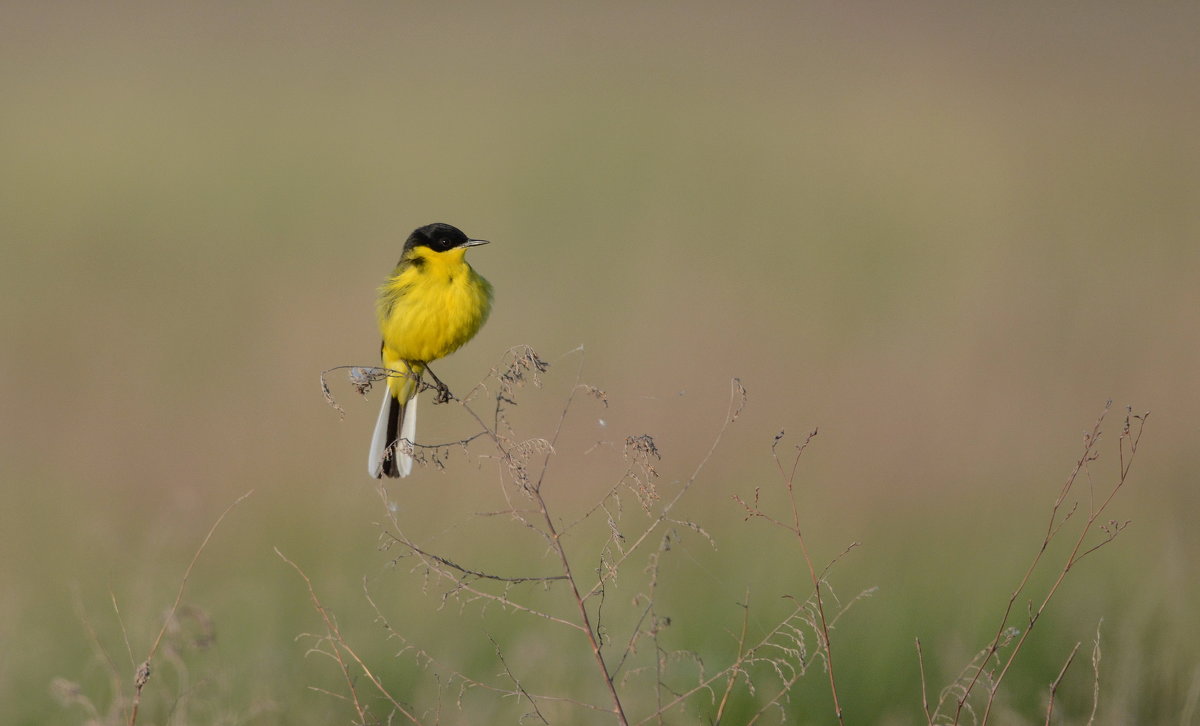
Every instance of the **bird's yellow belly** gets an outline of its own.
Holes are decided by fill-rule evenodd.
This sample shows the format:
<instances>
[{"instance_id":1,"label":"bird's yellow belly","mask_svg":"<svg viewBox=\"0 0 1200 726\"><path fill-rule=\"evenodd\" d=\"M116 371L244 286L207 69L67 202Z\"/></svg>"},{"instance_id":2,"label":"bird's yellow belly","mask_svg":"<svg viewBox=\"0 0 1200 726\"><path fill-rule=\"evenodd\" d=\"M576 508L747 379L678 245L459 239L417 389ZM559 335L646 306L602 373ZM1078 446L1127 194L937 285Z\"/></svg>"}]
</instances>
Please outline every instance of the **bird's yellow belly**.
<instances>
[{"instance_id":1,"label":"bird's yellow belly","mask_svg":"<svg viewBox=\"0 0 1200 726\"><path fill-rule=\"evenodd\" d=\"M485 283L472 274L466 274L443 280L423 279L419 285L404 285L403 277L398 279L390 311L381 310L380 331L382 335L384 364L403 361L428 362L450 355L476 334L486 320L490 310L490 300Z\"/></svg>"}]
</instances>

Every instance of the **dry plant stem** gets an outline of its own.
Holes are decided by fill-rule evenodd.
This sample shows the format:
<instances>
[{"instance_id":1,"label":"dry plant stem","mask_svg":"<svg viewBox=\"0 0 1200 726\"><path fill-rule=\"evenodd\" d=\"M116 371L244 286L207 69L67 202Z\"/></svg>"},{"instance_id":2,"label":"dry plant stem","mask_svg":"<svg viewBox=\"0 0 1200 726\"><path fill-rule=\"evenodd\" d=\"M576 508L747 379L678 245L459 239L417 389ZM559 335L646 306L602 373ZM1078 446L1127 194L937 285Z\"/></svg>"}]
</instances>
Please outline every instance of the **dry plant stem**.
<instances>
[{"instance_id":1,"label":"dry plant stem","mask_svg":"<svg viewBox=\"0 0 1200 726\"><path fill-rule=\"evenodd\" d=\"M1045 720L1045 726L1050 726L1055 701L1055 697L1060 684L1077 653L1081 643L1077 642L1054 681L1050 684L1049 698Z\"/></svg>"},{"instance_id":2,"label":"dry plant stem","mask_svg":"<svg viewBox=\"0 0 1200 726\"><path fill-rule=\"evenodd\" d=\"M1092 707L1087 726L1092 726L1095 720L1099 700L1100 690L1101 630L1103 618L1098 623L1092 657L1092 664L1094 676L1093 681L1093 698ZM1186 723L1186 720L1180 723Z\"/></svg>"},{"instance_id":3,"label":"dry plant stem","mask_svg":"<svg viewBox=\"0 0 1200 726\"><path fill-rule=\"evenodd\" d=\"M622 726L628 726L628 720L607 663L604 657L587 609L585 599L581 596L577 581L572 571L569 558L541 490L543 481L566 415L575 394L579 390L578 379L563 411L551 442L551 451L547 455L537 482L528 490L537 506L545 527L544 533L558 557L563 575L569 586L579 614L578 628L583 630L611 700L613 712ZM498 436L489 429L495 444L507 457L508 453ZM468 406L467 409L480 425L487 426Z\"/></svg>"},{"instance_id":4,"label":"dry plant stem","mask_svg":"<svg viewBox=\"0 0 1200 726\"><path fill-rule=\"evenodd\" d=\"M549 722L538 708L536 701L526 689L521 684L519 680L509 667L507 662L499 645L493 637L489 636L489 639L495 650L496 654L505 673L512 682L520 695L524 696L534 710L534 713L542 723L549 726Z\"/></svg>"},{"instance_id":5,"label":"dry plant stem","mask_svg":"<svg viewBox=\"0 0 1200 726\"><path fill-rule=\"evenodd\" d=\"M743 672L748 662L755 654L769 646L774 638L781 633L787 624L798 618L805 612L806 603L800 603L776 626L751 647L741 649L741 654L731 665L699 682L688 690L675 694L675 698L665 703L656 713L641 720L638 724L644 724L686 701L697 693L711 690L712 686L733 674ZM798 670L793 677L784 682L778 694L770 702L775 701L790 689L799 678L800 674ZM763 713L761 712L748 723L752 723Z\"/></svg>"},{"instance_id":6,"label":"dry plant stem","mask_svg":"<svg viewBox=\"0 0 1200 726\"><path fill-rule=\"evenodd\" d=\"M556 443L561 433L563 424L579 387L581 367L576 382L561 415L551 442L551 450L547 455L537 482L528 489L537 506L545 527L544 534L558 556L562 573L568 584L579 613L579 623L573 625L584 632L612 703L612 711L622 726L628 726L628 720L618 692L604 657L587 609L585 598L581 596L577 581L572 571L569 558L541 490L542 484ZM488 433L506 459L510 458L510 452L493 428L489 427L470 406L463 402L464 408Z\"/></svg>"},{"instance_id":7,"label":"dry plant stem","mask_svg":"<svg viewBox=\"0 0 1200 726\"><path fill-rule=\"evenodd\" d=\"M927 726L934 726L934 720L929 708L927 692L927 681L925 673L923 654L920 639L916 638L915 644L918 657L918 661L921 685L921 692L923 712L926 719Z\"/></svg>"},{"instance_id":8,"label":"dry plant stem","mask_svg":"<svg viewBox=\"0 0 1200 726\"><path fill-rule=\"evenodd\" d=\"M621 556L610 566L608 570L586 594L585 599L592 597L601 590L608 579L625 563L663 522L668 521L670 513L697 480L701 472L715 452L729 426L738 418L746 400L746 391L739 379L735 378L731 380L731 395L725 419L710 447L687 480L671 500L664 505L656 518L632 544L626 546Z\"/></svg>"},{"instance_id":9,"label":"dry plant stem","mask_svg":"<svg viewBox=\"0 0 1200 726\"><path fill-rule=\"evenodd\" d=\"M746 722L746 726L751 726L757 723L772 707L776 707L783 698L789 694L794 686L806 672L806 668L802 667L794 670L793 674L782 682L781 688ZM873 587L861 592L839 610L829 622L830 628L852 607L860 600L872 595L878 589ZM812 620L812 607L811 603L815 602L815 594L805 602L800 605L796 612L807 612L806 624L811 630L815 627ZM826 571L842 557L841 554L826 567ZM781 623L781 627L786 625L791 620L791 615ZM845 551L843 555L858 544L857 543ZM757 653L759 646L749 652Z\"/></svg>"},{"instance_id":10,"label":"dry plant stem","mask_svg":"<svg viewBox=\"0 0 1200 726\"><path fill-rule=\"evenodd\" d=\"M335 623L320 603L316 595L310 579L297 565L282 554L278 548L274 548L277 555L296 570L306 583L313 606L321 616L326 626L327 636L333 640L333 656L337 662L350 692L350 698L358 715L359 723L364 725L367 721L367 715L366 710L359 701L353 678L343 657L339 646L340 634Z\"/></svg>"},{"instance_id":11,"label":"dry plant stem","mask_svg":"<svg viewBox=\"0 0 1200 726\"><path fill-rule=\"evenodd\" d=\"M659 725L664 723L662 709L664 652L659 637L660 629L660 621L655 607L659 576L660 551L652 554L646 568L649 578L647 593L637 597L644 597L647 604L633 629L621 658L614 670L614 679L624 666L627 658L634 653L637 643L643 635L648 634L653 642L655 681L655 689L656 713ZM643 624L649 619L650 625L648 630L643 630Z\"/></svg>"},{"instance_id":12,"label":"dry plant stem","mask_svg":"<svg viewBox=\"0 0 1200 726\"><path fill-rule=\"evenodd\" d=\"M119 605L115 594L110 590L110 598L117 621L120 627L124 643L130 660L130 664L134 665L134 659L132 646L129 637L124 621L121 615Z\"/></svg>"},{"instance_id":13,"label":"dry plant stem","mask_svg":"<svg viewBox=\"0 0 1200 726\"><path fill-rule=\"evenodd\" d=\"M741 605L744 611L742 625L737 644L737 661L744 658L750 608L750 592L747 587L744 601ZM740 671L735 669L731 669L728 676L725 689L719 702L714 722L716 726L720 724L730 696Z\"/></svg>"},{"instance_id":14,"label":"dry plant stem","mask_svg":"<svg viewBox=\"0 0 1200 726\"><path fill-rule=\"evenodd\" d=\"M525 697L531 701L548 702L561 702L598 712L610 712L607 708L565 697L533 693L528 691L519 683L503 661L503 656L498 652L506 673L517 687L516 689L499 687L492 684L476 680L437 659L433 655L410 644L391 625L388 619L374 599L368 586L368 582L364 579L364 597L375 613L377 622L389 633L388 637L400 639L403 644L401 652L412 650L416 655L416 660L419 664L436 666L438 670L449 675L449 683L458 682L463 688L476 688L493 692L508 697ZM441 723L435 719L434 723Z\"/></svg>"},{"instance_id":15,"label":"dry plant stem","mask_svg":"<svg viewBox=\"0 0 1200 726\"><path fill-rule=\"evenodd\" d=\"M729 408L725 420L712 445L691 476L672 500L663 507L658 516L606 572L602 572L597 582L585 595L581 595L575 579L571 574L567 555L561 543L561 537L554 525L541 492L541 486L550 458L549 454L532 494L539 505L554 548L558 552L564 571L567 575L596 660L606 682L621 724L628 724L618 693L591 625L586 605L586 601L601 591L611 572L615 572L648 538L667 519L671 510L697 479L700 472L714 452L729 424L736 419L745 401L745 390L737 378L731 381L732 390ZM561 418L551 445L557 440L562 424ZM571 397L579 388L577 381Z\"/></svg>"},{"instance_id":16,"label":"dry plant stem","mask_svg":"<svg viewBox=\"0 0 1200 726\"><path fill-rule=\"evenodd\" d=\"M390 536L416 555L433 571L453 582L458 590L583 631L610 700L609 712L615 715L622 726L630 724L614 677L620 666L612 667L606 659L595 619L588 606L588 599L603 593L604 584L611 574L601 574L597 583L586 591L582 590L564 542L565 529L559 528L542 488L566 419L580 390L586 392L591 389L579 383L582 363L575 384L564 406L553 434L543 450L545 455L536 478L525 478L517 483L535 506L523 513L513 506L507 512L541 535L557 557L561 575L523 578L488 576L421 549L403 535L395 515L390 509L388 517L397 534ZM520 605L503 595L499 596L471 586L471 581L480 578L513 582L566 580L578 614L575 623ZM658 516L632 545L627 547L611 572L642 546L664 522L668 522L671 509L697 480L700 472L714 452L729 424L736 419L745 401L745 389L734 378L729 413L711 448L675 497L663 507ZM511 473L524 464L508 439L498 432L502 419L499 411L505 395L503 391L497 396L497 413L494 425L490 426L469 405L473 395L458 401L493 442ZM530 694L518 683L516 689L500 689L474 681L458 674L461 683L487 688L530 699L566 701L590 708L598 707L570 699L554 698ZM735 681L742 666L753 653L742 648L736 665L715 676ZM710 688L711 681L661 707L649 719L657 717L661 723L663 713L699 690ZM769 634L760 648L783 628L782 624ZM380 486L380 495L387 504L386 491ZM655 632L655 652L661 652ZM803 606L798 606L792 618L803 611ZM516 679L504 666L515 684Z\"/></svg>"},{"instance_id":17,"label":"dry plant stem","mask_svg":"<svg viewBox=\"0 0 1200 726\"><path fill-rule=\"evenodd\" d=\"M817 572L803 537L799 522L799 508L796 500L794 482L800 458L811 441L818 434L814 429L796 449L796 454L789 471L785 471L776 451L778 443L783 437L783 433L777 436L772 447L772 454L789 497L792 513L792 522L784 522L768 514L759 507L760 489L756 488L753 504L747 502L737 495L733 497L747 512L747 518L761 518L795 536L799 542L809 571L810 581L814 588L811 597L799 606L792 617L801 613L808 613L805 621L813 631L820 644L820 654L825 660L825 667L835 708L835 715L840 723L844 723L844 715L837 692L836 679L831 653L830 630L842 615L859 600L871 595L876 589L871 588L859 594L830 619L825 612L825 590L829 589L825 579L830 569L859 544L854 542L830 562L821 572ZM796 673L785 680L784 688L747 723L755 723L767 710L788 692L802 673ZM750 650L756 651L761 645Z\"/></svg>"},{"instance_id":18,"label":"dry plant stem","mask_svg":"<svg viewBox=\"0 0 1200 726\"><path fill-rule=\"evenodd\" d=\"M142 691L150 676L151 670L150 665L157 653L163 638L175 615L181 602L193 568L216 530L228 514L243 501L252 494L252 489L242 495L225 509L213 524L194 554L184 574L175 599L143 663L136 668L134 683L134 693L128 722L129 726L136 724Z\"/></svg>"},{"instance_id":19,"label":"dry plant stem","mask_svg":"<svg viewBox=\"0 0 1200 726\"><path fill-rule=\"evenodd\" d=\"M320 615L326 627L327 639L332 644L332 655L338 663L348 687L353 704L358 715L360 724L368 723L367 710L360 701L355 686L355 680L350 671L349 665L343 656L343 652L351 658L363 674L389 703L412 723L420 725L424 723L402 705L386 688L379 679L343 638L335 620L321 603L309 578L299 566L275 548L275 553L296 571L305 582L313 607Z\"/></svg>"},{"instance_id":20,"label":"dry plant stem","mask_svg":"<svg viewBox=\"0 0 1200 726\"><path fill-rule=\"evenodd\" d=\"M424 565L441 577L454 583L454 589L469 593L473 597L491 601L508 608L554 622L576 630L584 630L580 624L521 604L505 596L492 593L473 586L469 579L480 577L476 571L463 568L443 558L425 552L403 534L395 514L389 511L387 519L396 532L386 535L391 539L407 548L419 557ZM506 582L523 581L566 580L565 575L524 578L506 578L495 576L487 578ZM385 485L381 482L376 488L386 509L388 503L388 499Z\"/></svg>"},{"instance_id":21,"label":"dry plant stem","mask_svg":"<svg viewBox=\"0 0 1200 726\"><path fill-rule=\"evenodd\" d=\"M598 669L611 700L613 712L622 726L627 726L629 722L612 674L605 658L587 607L587 600L601 591L606 578L604 574L586 594L580 591L578 581L572 571L570 559L562 542L562 533L558 530L542 492L542 486L566 418L576 395L581 389L580 381L581 365L574 385L561 414L537 480L527 490L534 501L544 527L543 534L558 557L563 574L568 583L579 614L579 629L584 631ZM729 413L711 448L689 479L672 500L664 507L659 516L625 552L612 569L616 568L644 543L653 531L666 520L671 509L696 480L700 471L713 453L729 423L735 420L745 400L745 391L738 380L734 379ZM496 432L485 423L465 402L464 407L489 434L497 447L507 459L511 454Z\"/></svg>"},{"instance_id":22,"label":"dry plant stem","mask_svg":"<svg viewBox=\"0 0 1200 726\"><path fill-rule=\"evenodd\" d=\"M72 594L76 614L86 630L89 642L93 650L98 654L105 664L105 671L109 678L112 694L115 699L124 689L120 672L112 658L104 647L86 612L78 587L72 586ZM134 666L132 650L129 650L130 664ZM118 614L118 619L124 633L124 625ZM127 647L129 641L126 637Z\"/></svg>"},{"instance_id":23,"label":"dry plant stem","mask_svg":"<svg viewBox=\"0 0 1200 726\"><path fill-rule=\"evenodd\" d=\"M465 576L482 579L516 584L532 582L543 582L566 579L566 575L532 576L502 576L465 567L447 558L434 554L422 549L405 537L397 529L398 534L385 533L386 536L396 543L402 545L424 559L433 561Z\"/></svg>"},{"instance_id":24,"label":"dry plant stem","mask_svg":"<svg viewBox=\"0 0 1200 726\"><path fill-rule=\"evenodd\" d=\"M616 678L620 673L630 655L634 654L637 642L643 634L643 625L653 614L653 600L645 607L631 631L630 636L622 653L621 658L613 669L613 677Z\"/></svg>"},{"instance_id":25,"label":"dry plant stem","mask_svg":"<svg viewBox=\"0 0 1200 726\"><path fill-rule=\"evenodd\" d=\"M838 696L828 623L824 608L824 599L822 593L822 578L818 576L800 526L799 510L794 485L795 477L800 459L810 442L818 433L814 429L798 447L790 471L785 471L776 451L779 439L772 445L772 454L780 474L784 480L792 511L792 526L781 525L795 535L810 575L810 581L814 589L814 595L820 627L820 644L826 659L826 670L837 719L840 724L845 724L844 715Z\"/></svg>"},{"instance_id":26,"label":"dry plant stem","mask_svg":"<svg viewBox=\"0 0 1200 726\"><path fill-rule=\"evenodd\" d=\"M1091 501L1087 519L1081 528L1070 554L1036 610L1031 610L1027 623L989 688L986 705L979 724L986 726L999 688L1034 626L1074 565L1082 558L1112 540L1124 525L1117 524L1104 540L1089 549L1083 550L1083 544L1094 525L1126 482L1148 414L1133 417L1131 412L1127 415L1119 441L1120 454L1117 481L1105 499L1097 506ZM1091 479L1090 463L1097 458L1096 448L1101 437L1101 427L1111 408L1110 400L1105 406L1090 432L1085 437L1085 449L1071 471L1052 507L1045 535L1037 553L1009 599L995 636L987 648L988 658L997 653L1015 604L1027 585L1050 543L1075 510L1071 509L1060 522L1057 517L1081 472ZM967 700L982 674L982 665L964 689L958 701L953 723L958 724ZM1131 427L1130 418L1137 420L1136 432Z\"/></svg>"},{"instance_id":27,"label":"dry plant stem","mask_svg":"<svg viewBox=\"0 0 1200 726\"><path fill-rule=\"evenodd\" d=\"M87 634L89 643L97 658L103 662L105 674L107 675L112 698L110 712L115 713L120 711L119 707L121 695L125 688L121 674L113 659L104 647L86 611L81 595L77 586L73 585L71 589L74 608L78 619L82 623ZM97 723L106 723L113 719L102 719L97 709L90 701L86 701L86 706L93 715ZM131 648L129 652L130 665L134 667L134 659ZM118 613L118 620L124 633L124 624ZM114 596L114 610L116 605ZM128 638L126 638L128 649Z\"/></svg>"},{"instance_id":28,"label":"dry plant stem","mask_svg":"<svg viewBox=\"0 0 1200 726\"><path fill-rule=\"evenodd\" d=\"M572 572L569 559L542 494L540 484L532 492L540 508L546 529L555 550L559 557L562 570L570 587L573 598L579 611L580 621L613 704L613 711L622 726L628 726L628 720L618 692L601 649L601 645L596 636L595 629L592 624L585 600L581 595L576 579Z\"/></svg>"}]
</instances>

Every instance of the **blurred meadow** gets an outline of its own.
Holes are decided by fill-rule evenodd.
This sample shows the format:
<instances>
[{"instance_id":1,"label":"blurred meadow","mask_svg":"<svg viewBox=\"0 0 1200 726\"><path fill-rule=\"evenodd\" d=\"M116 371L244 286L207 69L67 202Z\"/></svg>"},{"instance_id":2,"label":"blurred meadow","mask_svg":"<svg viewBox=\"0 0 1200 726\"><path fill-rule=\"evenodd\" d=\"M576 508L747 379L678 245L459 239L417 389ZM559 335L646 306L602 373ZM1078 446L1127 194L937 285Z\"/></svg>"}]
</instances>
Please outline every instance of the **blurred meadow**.
<instances>
[{"instance_id":1,"label":"blurred meadow","mask_svg":"<svg viewBox=\"0 0 1200 726\"><path fill-rule=\"evenodd\" d=\"M987 643L1045 532L1051 507L1106 399L1114 401L1090 476L1071 496L1083 508L1115 483L1124 407L1152 411L1131 476L1104 517L1131 524L1069 573L1002 685L994 723L1044 723L1048 688L1076 643L1083 643L1054 703L1054 723L1087 723L1092 709L1094 639L1101 628L1097 724L1187 724L1200 720L1200 487L1200 5L1188 3L503 3L13 3L0 22L0 297L0 724L126 723L134 670L149 650L201 540L232 501L253 490L221 523L191 571L172 642L156 659L137 723L318 724L357 722L336 662L308 652L323 625L301 578L274 550L301 567L357 652L426 723L518 723L528 704L457 685L387 639L363 583L395 629L448 667L503 682L506 667L541 690L604 706L588 648L533 617L443 597L448 588L380 538L398 522L410 538L465 564L514 573L555 571L548 549L505 517L501 468L481 444L387 487L390 514L364 466L379 393L360 399L341 376L330 379L345 419L323 401L317 375L327 367L377 363L373 297L412 227L443 220L494 242L469 259L497 288L493 318L474 341L435 370L463 396L518 344L552 363L540 386L519 389L510 422L523 438L551 437L577 377L608 397L573 402L543 485L563 523L579 518L623 476L625 437L650 434L663 458L653 464L667 498L692 476L721 429L736 376L749 398L678 506L680 518L700 524L716 544L684 525L663 563L657 609L671 618L670 647L695 651L710 671L726 667L745 617L759 631L813 588L793 538L746 515L733 497L755 495L790 517L770 448L780 430L785 453L819 427L797 470L796 495L807 545L819 567L858 542L827 574L843 603L871 587L832 631L839 701L849 724L924 724L915 640L920 637L931 700ZM791 693L785 723L836 724L827 678L818 661ZM420 439L451 442L479 430L461 407L422 404ZM594 578L605 533L582 530L570 541L582 579ZM629 606L646 577L638 564L604 593L612 608ZM615 723L611 715L551 703L543 716L553 723ZM664 722L712 723L716 690ZM723 723L744 723L756 697L741 686ZM1056 545L1033 583L1044 591L1065 555ZM385 723L391 707L371 692L372 713ZM1024 630L1029 595L1016 602L1014 625Z\"/></svg>"}]
</instances>

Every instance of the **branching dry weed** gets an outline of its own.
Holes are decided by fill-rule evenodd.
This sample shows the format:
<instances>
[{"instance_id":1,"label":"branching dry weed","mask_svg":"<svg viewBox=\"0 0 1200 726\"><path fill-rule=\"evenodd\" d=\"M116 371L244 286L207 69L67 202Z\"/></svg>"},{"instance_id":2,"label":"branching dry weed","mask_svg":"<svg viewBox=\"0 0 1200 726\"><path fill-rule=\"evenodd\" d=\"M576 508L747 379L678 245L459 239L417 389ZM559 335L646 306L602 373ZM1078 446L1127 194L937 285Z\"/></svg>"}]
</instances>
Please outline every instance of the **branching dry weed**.
<instances>
[{"instance_id":1,"label":"branching dry weed","mask_svg":"<svg viewBox=\"0 0 1200 726\"><path fill-rule=\"evenodd\" d=\"M756 488L753 503L748 503L738 496L733 496L746 512L747 519L763 519L793 535L799 547L808 572L813 591L808 609L810 618L806 621L817 636L833 701L834 715L839 724L846 723L838 695L830 631L832 622L825 616L826 601L822 590L831 590L825 575L841 555L818 573L802 532L796 490L796 475L802 455L819 432L815 429L794 447L790 467L779 457L778 446L785 436L784 431L776 435L771 448L772 456L787 495L791 516L790 522L783 521L763 510L760 503L761 488ZM855 548L858 543L852 543L846 551Z\"/></svg>"},{"instance_id":2,"label":"branching dry weed","mask_svg":"<svg viewBox=\"0 0 1200 726\"><path fill-rule=\"evenodd\" d=\"M839 676L845 668L836 638L840 618L875 591L871 588L842 603L831 585L830 574L856 543L819 565L805 535L815 523L802 521L800 463L818 433L815 429L784 453L782 432L770 446L778 481L755 487L750 498L732 495L746 520L765 523L792 540L802 593L789 595L784 613L765 622L748 586L726 646L697 648L695 635L682 630L673 615L679 549L697 562L697 553L715 551L722 535L681 514L680 503L706 480L705 469L748 401L746 389L733 378L726 409L716 423L709 447L689 471L683 474L650 433L636 431L576 452L562 435L589 407L610 407L606 392L582 381L582 353L565 401L548 427L530 435L508 414L522 396L541 388L550 365L526 345L511 349L480 383L458 398L431 374L439 401L459 407L469 430L455 441L431 444L402 443L425 468L446 469L455 454L493 476L502 505L470 516L507 528L528 555L500 565L487 553L463 554L409 535L421 514L398 507L384 481L376 489L383 513L379 549L389 556L380 576L364 578L362 596L393 657L414 665L422 679L398 681L370 643L353 644L300 563L274 550L302 581L320 631L298 635L310 654L327 659L336 669L337 685L310 688L335 700L354 724L443 724L475 721L481 708L493 720L504 706L519 723L714 724L793 723L812 714L812 704L798 704L796 685L815 665L825 674L833 724L848 722ZM993 636L935 697L930 694L921 640L916 640L922 711L927 725L985 724L1002 718L999 693L1034 628L1076 565L1120 536L1130 522L1108 517L1109 507L1128 479L1148 415L1127 410L1118 440L1115 472L1105 472L1098 463L1106 407L1084 439L1083 450L1052 503L1040 547L1006 602ZM155 667L165 662L181 684L160 720L167 724L191 723L187 650L212 644L215 628L205 611L183 602L191 573L221 522L250 492L218 516L185 569L178 591L145 657L137 661L116 595L110 599L134 676L124 678L77 596L80 618L112 695L100 700L69 679L55 678L49 689L64 708L81 709L89 724L135 726ZM434 612L447 607L463 626L479 629L489 665L422 641L432 636L406 629L408 615L380 603L380 589L393 590L397 577L416 577ZM1080 642L1055 666L1038 720L1048 724L1061 720L1059 691L1077 675ZM348 370L349 384L363 395L397 371L344 365L321 373L321 394L343 417L346 413L331 393L328 377L332 370ZM1098 624L1091 656L1091 725L1100 709L1101 650ZM1062 561L1049 566L1050 544L1067 540ZM1051 583L1033 595L1035 574L1048 569ZM595 491L580 503L581 480ZM487 631L501 621L509 637Z\"/></svg>"},{"instance_id":3,"label":"branching dry weed","mask_svg":"<svg viewBox=\"0 0 1200 726\"><path fill-rule=\"evenodd\" d=\"M428 666L437 662L441 688L458 688L457 706L466 692L489 692L525 705L520 719L550 724L565 706L578 710L568 723L585 713L606 714L611 721L623 725L676 722L683 713L708 713L711 723L723 723L734 700L753 703L751 723L776 710L785 719L789 693L815 660L828 672L836 704L829 633L836 617L867 593L838 606L822 570L808 560L812 596L797 599L792 609L763 632L751 637L749 591L743 601L743 625L731 655L713 669L697 651L672 646L672 617L662 610L661 582L671 576L665 560L684 537L697 537L714 549L717 540L699 523L675 514L681 501L696 487L729 426L737 420L748 399L739 380L732 380L728 405L707 451L687 476L664 485L664 458L653 435L636 431L608 449L621 452L621 466L591 505L568 519L549 493L579 465L560 449L562 433L585 399L608 408L608 394L581 380L582 355L567 397L547 435L522 435L507 414L527 386L540 387L548 365L527 346L511 349L501 364L457 402L478 429L458 441L434 446L414 445L416 452L469 446L478 461L494 460L505 508L479 516L507 517L518 530L533 533L554 565L516 574L440 552L409 537L398 506L393 506L383 485L378 490L387 517L382 540L384 550L400 549L390 563L409 562L409 572L419 575L439 608L454 600L460 608L497 608L516 617L533 616L522 624L529 638L581 639L576 657L587 654L598 690L553 694L535 683L546 678L513 661L498 640L490 640L498 669L495 678L473 675L434 656L410 634L397 632L367 586L367 595L378 620L414 662ZM362 393L391 372L351 367L352 385ZM330 622L321 641L329 649L351 653ZM640 583L631 599L621 601L613 596L633 574ZM793 500L792 526L807 559ZM785 474L790 492L799 461ZM322 393L337 407L322 373ZM561 629L565 636L532 631L540 628ZM587 694L603 695L603 703L592 700ZM485 416L479 403L488 401Z\"/></svg>"},{"instance_id":4,"label":"branching dry weed","mask_svg":"<svg viewBox=\"0 0 1200 726\"><path fill-rule=\"evenodd\" d=\"M924 695L925 717L930 726L968 722L982 726L988 723L996 705L999 690L1030 635L1069 574L1081 560L1113 541L1130 523L1126 520L1102 520L1115 497L1127 482L1149 413L1137 414L1127 407L1117 442L1117 466L1110 475L1112 483L1107 490L1097 491L1098 464L1103 425L1111 409L1109 400L1089 431L1084 434L1083 449L1051 505L1045 534L1035 555L1007 601L993 637L950 685L943 689L936 708L931 713ZM1039 595L1029 597L1025 616L1019 625L1014 625L1016 604L1028 590L1034 573L1044 568L1044 556L1052 542L1064 535L1073 519L1078 523L1065 558L1057 567L1052 583ZM1048 723L1052 713L1054 693L1073 657L1073 652L1052 687L1046 718ZM1099 680L1099 637L1097 633L1097 644L1093 656L1097 684ZM918 639L917 647L922 673L922 693L926 694L923 659ZM1099 685L1091 714L1094 720ZM1079 492L1084 482L1087 491ZM1082 511L1082 521L1076 515ZM1080 499L1085 497L1082 510Z\"/></svg>"},{"instance_id":5,"label":"branching dry weed","mask_svg":"<svg viewBox=\"0 0 1200 726\"><path fill-rule=\"evenodd\" d=\"M598 442L583 454L601 450L621 453L619 465L591 504L570 516L555 494L581 466L562 446L562 434L585 399L609 407L608 395L581 380L582 356L568 395L548 433L524 435L507 413L528 386L541 387L548 365L524 345L509 351L504 361L457 403L476 429L454 443L413 446L420 461L443 466L444 452L457 446L480 462L493 462L505 508L476 516L506 517L517 530L534 535L546 556L530 559L530 571L514 572L438 552L406 535L404 522L382 484L378 492L387 514L382 541L386 550L399 549L391 564L407 561L441 608L453 600L464 614L493 607L522 620L520 636L568 644L560 656L576 674L590 661L592 686L565 693L557 680L513 656L502 642L489 634L496 670L485 677L433 655L412 633L400 633L374 599L370 580L364 585L375 616L413 661L438 670L438 690L456 688L455 704L462 710L466 692L488 693L521 705L519 720L539 723L576 722L586 713L618 724L725 723L736 708L738 723L759 723L769 716L785 723L796 721L795 686L815 664L824 672L835 724L848 722L838 675L845 666L837 656L836 625L851 607L874 593L874 587L840 603L828 576L856 542L821 566L811 552L799 503L801 459L818 434L815 429L784 453L782 432L770 446L779 483L756 487L748 499L733 495L746 519L764 522L790 536L807 577L807 595L791 596L792 608L767 627L751 625L751 589L741 598L741 623L724 658L682 647L688 634L676 632L662 586L672 578L671 553L687 537L716 548L719 534L676 514L680 502L695 488L729 426L737 420L748 398L739 380L732 380L728 407L705 454L686 477L673 479L664 473L673 469L652 434L636 431L615 442ZM1127 480L1147 416L1127 412L1119 439L1115 484L1100 488L1096 463L1106 409L1084 440L1084 449L1052 505L1041 547L1007 601L993 637L931 701L920 639L916 640L923 712L928 725L985 724L999 712L998 694L1031 632L1076 564L1118 537L1129 522L1105 518L1110 504ZM1015 623L1018 601L1025 597L1052 541L1069 537L1072 544L1053 581ZM1080 644L1066 654L1049 687L1041 720L1054 722L1060 688L1071 675ZM391 372L356 368L351 383L362 392ZM1099 629L1092 655L1094 721L1099 698ZM616 595L636 579L634 596L623 600ZM338 633L327 621L325 642ZM783 495L783 507L765 504ZM344 678L353 703L352 677ZM403 702L394 692L387 697L395 705ZM322 374L322 391L333 402ZM352 654L348 644L335 647Z\"/></svg>"},{"instance_id":6,"label":"branching dry weed","mask_svg":"<svg viewBox=\"0 0 1200 726\"><path fill-rule=\"evenodd\" d=\"M217 530L228 514L252 494L251 489L229 505L216 519L195 551L183 574L174 600L163 616L161 625L144 658L137 663L117 597L110 591L110 601L133 672L132 679L127 682L113 658L106 648L83 604L81 595L75 593L77 615L83 624L96 660L102 664L111 691L108 708L102 709L93 698L87 695L80 684L59 676L51 682L51 693L62 706L80 706L89 714L89 724L112 726L123 723L136 726L142 707L143 694L155 670L159 656L170 664L181 686L169 702L165 724L184 724L190 721L188 710L188 669L182 654L190 650L201 650L212 646L215 639L215 626L207 612L197 606L184 604L183 600L194 568Z\"/></svg>"}]
</instances>

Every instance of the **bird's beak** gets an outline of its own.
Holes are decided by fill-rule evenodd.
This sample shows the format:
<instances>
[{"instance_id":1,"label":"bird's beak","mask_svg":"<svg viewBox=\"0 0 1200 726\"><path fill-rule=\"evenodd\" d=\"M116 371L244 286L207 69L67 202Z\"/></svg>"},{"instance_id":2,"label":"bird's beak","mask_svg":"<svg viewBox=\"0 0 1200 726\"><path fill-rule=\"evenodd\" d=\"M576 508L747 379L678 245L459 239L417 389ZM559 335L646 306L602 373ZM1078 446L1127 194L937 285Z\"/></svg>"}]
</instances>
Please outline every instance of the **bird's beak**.
<instances>
[{"instance_id":1,"label":"bird's beak","mask_svg":"<svg viewBox=\"0 0 1200 726\"><path fill-rule=\"evenodd\" d=\"M482 245L489 244L489 240L470 239L462 246L467 247L479 246Z\"/></svg>"}]
</instances>

